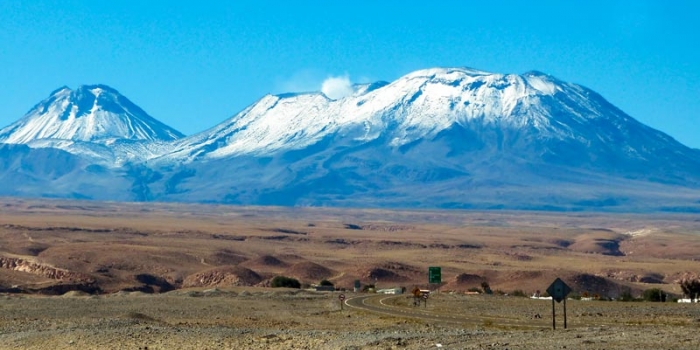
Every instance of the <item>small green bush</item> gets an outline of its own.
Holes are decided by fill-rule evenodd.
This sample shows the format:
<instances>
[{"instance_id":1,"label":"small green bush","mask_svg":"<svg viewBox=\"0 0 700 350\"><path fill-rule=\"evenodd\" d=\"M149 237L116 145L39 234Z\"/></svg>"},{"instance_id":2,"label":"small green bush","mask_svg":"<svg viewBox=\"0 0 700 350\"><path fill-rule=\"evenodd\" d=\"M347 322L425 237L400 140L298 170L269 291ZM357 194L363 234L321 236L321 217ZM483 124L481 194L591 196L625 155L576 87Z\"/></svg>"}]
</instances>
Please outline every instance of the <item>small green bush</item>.
<instances>
[{"instance_id":1,"label":"small green bush","mask_svg":"<svg viewBox=\"0 0 700 350\"><path fill-rule=\"evenodd\" d=\"M696 300L700 294L700 279L688 279L681 281L680 286L683 292L683 294L692 300Z\"/></svg>"},{"instance_id":2,"label":"small green bush","mask_svg":"<svg viewBox=\"0 0 700 350\"><path fill-rule=\"evenodd\" d=\"M636 301L636 298L632 295L630 290L628 289L627 289L620 294L617 300L625 302Z\"/></svg>"},{"instance_id":3,"label":"small green bush","mask_svg":"<svg viewBox=\"0 0 700 350\"><path fill-rule=\"evenodd\" d=\"M301 286L300 282L296 279L284 276L277 276L272 279L271 283L271 287L276 288L282 287L291 288L300 288Z\"/></svg>"},{"instance_id":4,"label":"small green bush","mask_svg":"<svg viewBox=\"0 0 700 350\"><path fill-rule=\"evenodd\" d=\"M493 294L493 291L492 291L488 282L485 281L481 283L481 286L485 294Z\"/></svg>"},{"instance_id":5,"label":"small green bush","mask_svg":"<svg viewBox=\"0 0 700 350\"><path fill-rule=\"evenodd\" d=\"M665 302L666 300L666 293L661 290L662 289L656 288L651 288L653 289L648 289L643 292L643 297L644 301L657 302Z\"/></svg>"},{"instance_id":6,"label":"small green bush","mask_svg":"<svg viewBox=\"0 0 700 350\"><path fill-rule=\"evenodd\" d=\"M320 281L319 285L322 286L334 286L334 284L333 283L329 281L324 279L325 280Z\"/></svg>"},{"instance_id":7,"label":"small green bush","mask_svg":"<svg viewBox=\"0 0 700 350\"><path fill-rule=\"evenodd\" d=\"M512 296L521 297L527 297L527 296L522 290L518 289L519 290L514 290L511 294Z\"/></svg>"}]
</instances>

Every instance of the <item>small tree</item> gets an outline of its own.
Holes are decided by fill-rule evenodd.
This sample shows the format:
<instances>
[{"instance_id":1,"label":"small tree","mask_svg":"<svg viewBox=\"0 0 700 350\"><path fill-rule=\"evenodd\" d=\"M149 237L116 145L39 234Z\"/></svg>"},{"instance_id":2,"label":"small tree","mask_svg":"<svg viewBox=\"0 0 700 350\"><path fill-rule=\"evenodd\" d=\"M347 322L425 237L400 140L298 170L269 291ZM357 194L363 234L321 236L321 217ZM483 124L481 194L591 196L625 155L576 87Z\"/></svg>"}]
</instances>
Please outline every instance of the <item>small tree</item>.
<instances>
[{"instance_id":1,"label":"small tree","mask_svg":"<svg viewBox=\"0 0 700 350\"><path fill-rule=\"evenodd\" d=\"M643 292L643 298L645 301L658 302L665 302L666 300L666 295L661 289L657 288L651 288L653 289L648 289Z\"/></svg>"},{"instance_id":2,"label":"small tree","mask_svg":"<svg viewBox=\"0 0 700 350\"><path fill-rule=\"evenodd\" d=\"M700 294L700 280L696 279L688 279L680 281L680 285L684 295L691 299L691 302L693 302L697 299Z\"/></svg>"},{"instance_id":3,"label":"small tree","mask_svg":"<svg viewBox=\"0 0 700 350\"><path fill-rule=\"evenodd\" d=\"M493 294L493 293L488 282L485 281L481 283L481 286L485 294Z\"/></svg>"},{"instance_id":4,"label":"small tree","mask_svg":"<svg viewBox=\"0 0 700 350\"><path fill-rule=\"evenodd\" d=\"M301 286L300 282L296 279L284 276L277 276L272 279L271 283L271 287L276 288L282 287L291 288L300 288Z\"/></svg>"},{"instance_id":5,"label":"small tree","mask_svg":"<svg viewBox=\"0 0 700 350\"><path fill-rule=\"evenodd\" d=\"M625 302L634 301L635 299L632 294L630 289L626 289L620 294L618 300L621 301Z\"/></svg>"},{"instance_id":6,"label":"small tree","mask_svg":"<svg viewBox=\"0 0 700 350\"><path fill-rule=\"evenodd\" d=\"M512 292L511 295L517 297L527 297L527 296L523 290L517 289Z\"/></svg>"}]
</instances>

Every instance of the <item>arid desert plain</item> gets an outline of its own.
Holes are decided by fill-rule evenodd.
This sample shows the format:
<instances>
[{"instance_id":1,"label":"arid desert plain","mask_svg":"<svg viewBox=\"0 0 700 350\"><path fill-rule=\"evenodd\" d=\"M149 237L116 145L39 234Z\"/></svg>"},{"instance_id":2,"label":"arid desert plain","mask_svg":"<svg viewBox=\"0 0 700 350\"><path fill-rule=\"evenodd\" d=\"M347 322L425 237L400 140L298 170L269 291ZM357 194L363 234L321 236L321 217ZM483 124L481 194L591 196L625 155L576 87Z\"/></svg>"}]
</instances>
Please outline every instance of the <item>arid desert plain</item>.
<instances>
[{"instance_id":1,"label":"arid desert plain","mask_svg":"<svg viewBox=\"0 0 700 350\"><path fill-rule=\"evenodd\" d=\"M0 349L538 349L700 349L700 307L696 304L672 302L683 296L678 282L700 276L700 217L689 214L627 214L405 210L255 207L174 204L2 199L0 203ZM564 302L555 305L557 329L552 329L552 302L525 297L546 289L558 276L574 290L566 302L567 328L563 325ZM432 289L426 303L414 307L411 293L395 295L352 291L355 280L378 289ZM641 296L644 291L655 288L668 295L667 302L619 301L621 295ZM295 278L303 288L270 288L275 275ZM441 285L428 285L429 266L441 266ZM333 283L337 291L315 291L312 287L324 279ZM482 288L487 282L493 294L465 293Z\"/></svg>"}]
</instances>

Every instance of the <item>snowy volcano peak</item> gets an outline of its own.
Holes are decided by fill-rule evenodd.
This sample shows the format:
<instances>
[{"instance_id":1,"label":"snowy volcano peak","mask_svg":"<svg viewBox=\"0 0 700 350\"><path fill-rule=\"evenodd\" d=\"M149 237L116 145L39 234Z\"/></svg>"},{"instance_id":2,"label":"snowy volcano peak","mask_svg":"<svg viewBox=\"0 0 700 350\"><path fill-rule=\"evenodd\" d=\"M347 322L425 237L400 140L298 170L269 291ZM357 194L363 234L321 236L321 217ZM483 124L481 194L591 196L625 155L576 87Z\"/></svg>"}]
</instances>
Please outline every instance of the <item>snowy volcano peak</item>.
<instances>
[{"instance_id":1,"label":"snowy volcano peak","mask_svg":"<svg viewBox=\"0 0 700 350\"><path fill-rule=\"evenodd\" d=\"M475 135L484 135L484 130L497 130L493 134L536 135L537 139L583 141L580 136L594 130L598 133L616 132L617 128L599 129L597 119L603 118L613 124L624 123L620 118L629 118L591 91L579 85L564 82L544 73L533 71L522 74L499 74L468 68L431 68L412 72L389 83L383 82L353 85L353 93L338 99L330 99L321 92L294 94L268 95L231 118L211 129L178 141L168 159L226 158L241 155L267 156L294 150L302 150L323 140L334 139L338 144L351 145L373 142L395 149L418 142L429 141L449 130L468 130ZM595 139L610 139L610 135L596 134Z\"/></svg>"},{"instance_id":2,"label":"snowy volcano peak","mask_svg":"<svg viewBox=\"0 0 700 350\"><path fill-rule=\"evenodd\" d=\"M330 99L321 92L294 94L268 95L228 120L209 130L178 142L171 157L184 157L189 160L196 158L219 158L240 155L269 155L286 151L303 149L329 137L342 138L347 142L362 143L382 139L391 147L399 147L419 140L428 139L456 125L478 129L478 125L518 128L531 127L542 130L551 129L551 116L543 102L569 87L544 74L495 74L469 68L432 68L412 72L390 83L353 84L353 93L338 99ZM562 130L551 130L550 134L561 134Z\"/></svg>"},{"instance_id":3,"label":"snowy volcano peak","mask_svg":"<svg viewBox=\"0 0 700 350\"><path fill-rule=\"evenodd\" d=\"M29 143L36 140L46 139L97 142L117 139L134 140L155 140L168 141L181 138L182 134L155 119L111 87L104 85L83 85L74 90L64 87L57 89L46 99L35 106L21 119L0 131L0 142L9 143Z\"/></svg>"}]
</instances>

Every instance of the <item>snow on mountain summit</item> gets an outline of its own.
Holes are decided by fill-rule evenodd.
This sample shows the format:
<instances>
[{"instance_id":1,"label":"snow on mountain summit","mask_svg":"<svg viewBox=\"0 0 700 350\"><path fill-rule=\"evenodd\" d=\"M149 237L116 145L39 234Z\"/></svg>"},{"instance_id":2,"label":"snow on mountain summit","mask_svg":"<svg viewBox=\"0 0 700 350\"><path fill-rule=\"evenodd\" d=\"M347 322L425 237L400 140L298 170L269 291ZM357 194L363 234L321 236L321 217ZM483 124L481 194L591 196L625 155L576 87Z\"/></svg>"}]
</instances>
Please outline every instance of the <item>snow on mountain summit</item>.
<instances>
[{"instance_id":1,"label":"snow on mountain summit","mask_svg":"<svg viewBox=\"0 0 700 350\"><path fill-rule=\"evenodd\" d=\"M602 113L597 107L586 103L586 89L574 84L563 83L543 73L531 72L522 75L508 74L496 74L468 68L432 68L412 72L390 83L381 82L354 86L354 92L341 98L331 99L321 92L298 94L268 95L236 115L211 129L176 142L175 150L167 158L218 158L239 155L267 155L286 150L302 149L331 134L350 135L355 141L366 142L382 137L388 140L391 146L398 147L422 139L432 137L454 125L496 125L512 128L532 127L553 138L563 138L572 133L568 125L553 122L552 107L580 112L582 118L591 118Z\"/></svg>"},{"instance_id":2,"label":"snow on mountain summit","mask_svg":"<svg viewBox=\"0 0 700 350\"><path fill-rule=\"evenodd\" d=\"M75 91L63 86L29 111L23 118L0 131L0 175L9 186L0 187L0 195L24 195L115 200L174 201L267 205L458 208L577 210L588 208L616 210L700 211L700 152L680 144L671 137L636 121L592 90L534 70L521 74L498 74L467 68L433 68L415 71L390 82L355 84L344 78L316 92L267 95L216 126L187 138L152 118L112 88L102 85L80 86Z\"/></svg>"},{"instance_id":3,"label":"snow on mountain summit","mask_svg":"<svg viewBox=\"0 0 700 350\"><path fill-rule=\"evenodd\" d=\"M105 85L84 85L74 90L64 87L54 91L50 96L31 109L26 115L16 122L0 130L0 143L28 143L39 140L62 140L98 142L118 139L125 140L151 140L168 141L184 137L181 133L156 120L114 89Z\"/></svg>"}]
</instances>

